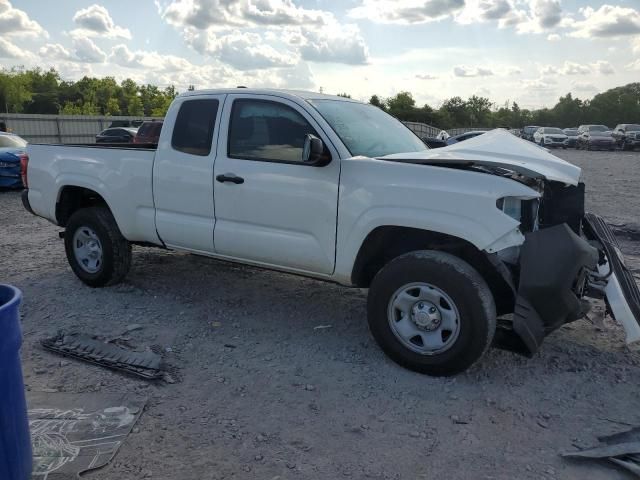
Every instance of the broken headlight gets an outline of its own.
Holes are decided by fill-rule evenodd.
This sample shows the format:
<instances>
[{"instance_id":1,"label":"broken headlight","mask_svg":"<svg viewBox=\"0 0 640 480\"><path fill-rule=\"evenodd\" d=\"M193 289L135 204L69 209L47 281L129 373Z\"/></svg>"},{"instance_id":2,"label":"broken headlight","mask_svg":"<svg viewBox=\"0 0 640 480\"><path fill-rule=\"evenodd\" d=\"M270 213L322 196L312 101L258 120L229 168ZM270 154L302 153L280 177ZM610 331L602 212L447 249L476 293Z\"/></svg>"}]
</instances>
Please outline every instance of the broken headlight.
<instances>
[{"instance_id":1,"label":"broken headlight","mask_svg":"<svg viewBox=\"0 0 640 480\"><path fill-rule=\"evenodd\" d=\"M531 232L539 229L538 218L540 201L536 198L531 199L515 197L505 197L497 200L496 204L497 208L507 215L520 223L520 230L523 232Z\"/></svg>"},{"instance_id":2,"label":"broken headlight","mask_svg":"<svg viewBox=\"0 0 640 480\"><path fill-rule=\"evenodd\" d=\"M522 216L522 199L515 197L505 197L497 200L496 204L497 208L503 211L507 215L520 223Z\"/></svg>"}]
</instances>

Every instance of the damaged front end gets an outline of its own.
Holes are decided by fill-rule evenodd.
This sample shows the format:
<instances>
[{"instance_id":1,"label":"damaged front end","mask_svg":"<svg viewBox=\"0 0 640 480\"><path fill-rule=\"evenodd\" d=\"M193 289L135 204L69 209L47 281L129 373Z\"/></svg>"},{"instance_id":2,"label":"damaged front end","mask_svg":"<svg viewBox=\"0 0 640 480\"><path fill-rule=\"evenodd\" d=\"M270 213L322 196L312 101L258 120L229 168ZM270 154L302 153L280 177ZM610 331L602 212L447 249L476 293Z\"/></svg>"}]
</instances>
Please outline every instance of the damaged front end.
<instances>
[{"instance_id":1,"label":"damaged front end","mask_svg":"<svg viewBox=\"0 0 640 480\"><path fill-rule=\"evenodd\" d=\"M565 324L583 317L588 313L590 304L585 297L604 298L610 313L625 327L628 343L640 340L640 293L632 275L626 267L615 237L604 221L598 216L584 213L584 183L569 187L557 182L549 182L545 186L535 223L521 225L526 235L515 264L509 265L513 276L514 296L513 316L511 321L500 322L495 342L496 346L529 356L537 352L544 338L550 333Z\"/></svg>"}]
</instances>

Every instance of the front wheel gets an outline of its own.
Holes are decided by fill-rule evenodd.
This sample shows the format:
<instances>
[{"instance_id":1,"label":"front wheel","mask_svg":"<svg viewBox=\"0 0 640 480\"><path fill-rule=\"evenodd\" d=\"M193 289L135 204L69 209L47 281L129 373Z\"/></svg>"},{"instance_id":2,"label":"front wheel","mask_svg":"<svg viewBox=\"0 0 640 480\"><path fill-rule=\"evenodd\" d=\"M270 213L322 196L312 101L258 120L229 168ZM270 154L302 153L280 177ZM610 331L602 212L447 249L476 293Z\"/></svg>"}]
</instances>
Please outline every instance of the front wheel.
<instances>
[{"instance_id":1,"label":"front wheel","mask_svg":"<svg viewBox=\"0 0 640 480\"><path fill-rule=\"evenodd\" d=\"M129 271L131 263L131 244L123 237L111 212L105 207L91 207L78 210L71 216L66 227L65 236L65 249L68 261L75 274L86 284L92 287L101 287L119 283Z\"/></svg>"},{"instance_id":2,"label":"front wheel","mask_svg":"<svg viewBox=\"0 0 640 480\"><path fill-rule=\"evenodd\" d=\"M496 328L496 307L490 290L482 276L466 262L450 254L436 251L414 251L401 256L388 263L374 278L369 291L368 302L368 323L373 336L386 354L397 363L414 371L436 376L454 375L467 369L482 356L491 344Z\"/></svg>"}]
</instances>

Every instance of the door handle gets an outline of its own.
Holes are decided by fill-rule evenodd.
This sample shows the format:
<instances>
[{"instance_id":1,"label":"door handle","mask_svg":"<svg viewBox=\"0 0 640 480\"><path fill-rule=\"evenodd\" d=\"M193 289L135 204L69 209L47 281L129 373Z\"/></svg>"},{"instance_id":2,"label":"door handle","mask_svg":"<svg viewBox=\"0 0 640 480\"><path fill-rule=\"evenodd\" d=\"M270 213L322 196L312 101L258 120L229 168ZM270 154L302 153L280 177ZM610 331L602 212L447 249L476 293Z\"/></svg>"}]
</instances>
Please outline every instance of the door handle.
<instances>
[{"instance_id":1,"label":"door handle","mask_svg":"<svg viewBox=\"0 0 640 480\"><path fill-rule=\"evenodd\" d=\"M216 180L221 183L230 182L236 184L242 184L244 183L244 179L232 173L226 173L228 174L224 174L216 176Z\"/></svg>"}]
</instances>

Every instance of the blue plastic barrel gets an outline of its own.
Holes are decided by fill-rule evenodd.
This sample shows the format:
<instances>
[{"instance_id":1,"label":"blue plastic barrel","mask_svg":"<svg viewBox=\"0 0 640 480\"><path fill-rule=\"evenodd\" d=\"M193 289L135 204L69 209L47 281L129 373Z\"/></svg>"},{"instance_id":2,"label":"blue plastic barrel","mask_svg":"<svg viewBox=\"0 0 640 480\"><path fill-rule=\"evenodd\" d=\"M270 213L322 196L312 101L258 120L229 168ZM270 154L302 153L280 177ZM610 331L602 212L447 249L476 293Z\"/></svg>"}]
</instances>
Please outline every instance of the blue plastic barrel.
<instances>
[{"instance_id":1,"label":"blue plastic barrel","mask_svg":"<svg viewBox=\"0 0 640 480\"><path fill-rule=\"evenodd\" d=\"M31 477L32 467L32 453L27 414L24 386L19 353L22 341L22 337L18 311L22 296L20 290L12 286L0 284L0 480L27 480Z\"/></svg>"}]
</instances>

